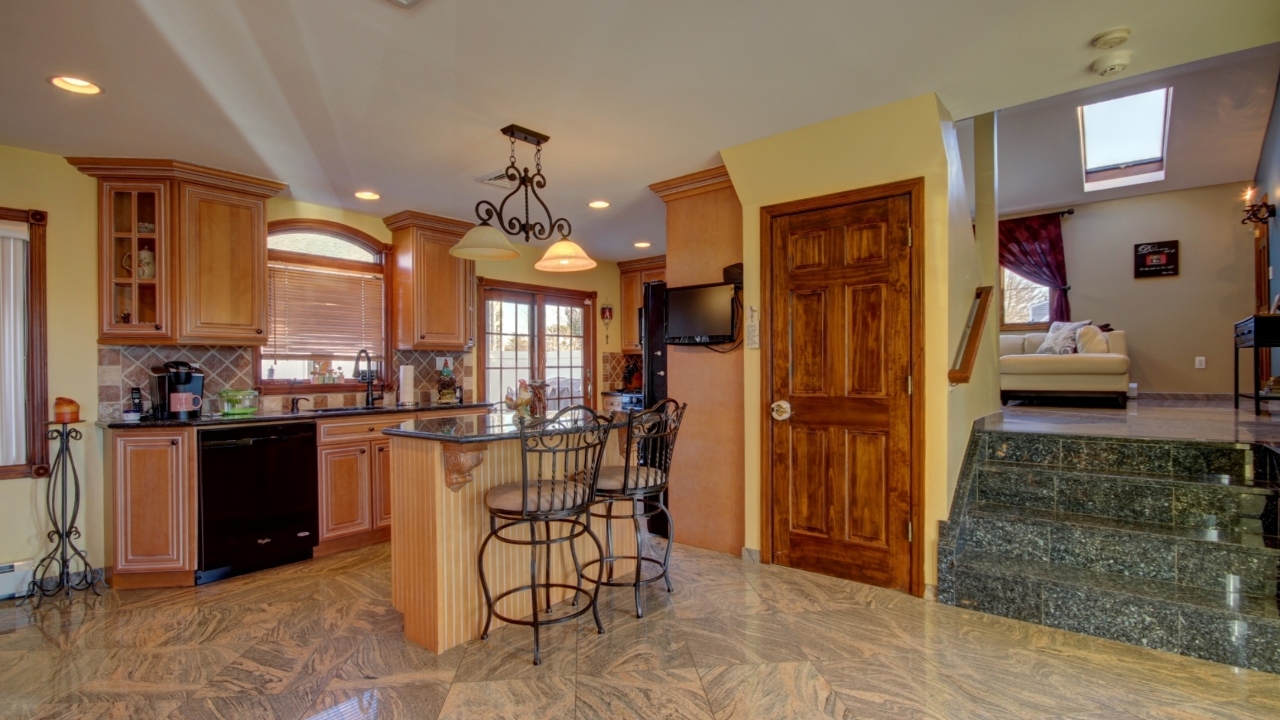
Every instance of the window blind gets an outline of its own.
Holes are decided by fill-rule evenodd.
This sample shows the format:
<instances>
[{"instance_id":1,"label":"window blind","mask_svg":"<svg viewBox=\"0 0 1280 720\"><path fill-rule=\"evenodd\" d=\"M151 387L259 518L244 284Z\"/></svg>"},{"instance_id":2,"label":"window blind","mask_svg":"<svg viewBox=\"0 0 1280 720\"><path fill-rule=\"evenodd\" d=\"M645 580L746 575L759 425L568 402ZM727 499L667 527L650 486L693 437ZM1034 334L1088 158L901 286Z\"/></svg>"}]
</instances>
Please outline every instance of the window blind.
<instances>
[{"instance_id":1,"label":"window blind","mask_svg":"<svg viewBox=\"0 0 1280 720\"><path fill-rule=\"evenodd\" d=\"M265 359L325 360L337 357L354 357L360 349L367 349L374 358L381 358L384 346L384 303L383 280L382 276L294 266L274 265L269 267L268 341L262 352Z\"/></svg>"},{"instance_id":2,"label":"window blind","mask_svg":"<svg viewBox=\"0 0 1280 720\"><path fill-rule=\"evenodd\" d=\"M27 327L27 244L24 225L21 236L8 227L0 226L0 466L27 464L27 390L26 385L28 332Z\"/></svg>"}]
</instances>

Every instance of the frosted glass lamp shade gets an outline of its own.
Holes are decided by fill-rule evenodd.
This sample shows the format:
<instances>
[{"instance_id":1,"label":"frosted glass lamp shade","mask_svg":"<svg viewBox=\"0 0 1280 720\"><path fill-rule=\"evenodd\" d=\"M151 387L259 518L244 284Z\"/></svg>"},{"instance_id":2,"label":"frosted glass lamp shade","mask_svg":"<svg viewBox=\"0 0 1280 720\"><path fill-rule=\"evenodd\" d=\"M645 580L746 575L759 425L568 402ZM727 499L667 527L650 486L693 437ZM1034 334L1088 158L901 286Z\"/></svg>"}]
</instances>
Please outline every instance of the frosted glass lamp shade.
<instances>
[{"instance_id":1,"label":"frosted glass lamp shade","mask_svg":"<svg viewBox=\"0 0 1280 720\"><path fill-rule=\"evenodd\" d=\"M481 224L469 230L456 245L450 248L449 255L468 260L511 260L519 257L520 253L508 240L503 232L487 224Z\"/></svg>"},{"instance_id":2,"label":"frosted glass lamp shade","mask_svg":"<svg viewBox=\"0 0 1280 720\"><path fill-rule=\"evenodd\" d=\"M549 248L542 258L533 266L538 270L550 272L568 272L588 270L597 266L596 262L589 257L581 247L566 237L563 237Z\"/></svg>"}]
</instances>

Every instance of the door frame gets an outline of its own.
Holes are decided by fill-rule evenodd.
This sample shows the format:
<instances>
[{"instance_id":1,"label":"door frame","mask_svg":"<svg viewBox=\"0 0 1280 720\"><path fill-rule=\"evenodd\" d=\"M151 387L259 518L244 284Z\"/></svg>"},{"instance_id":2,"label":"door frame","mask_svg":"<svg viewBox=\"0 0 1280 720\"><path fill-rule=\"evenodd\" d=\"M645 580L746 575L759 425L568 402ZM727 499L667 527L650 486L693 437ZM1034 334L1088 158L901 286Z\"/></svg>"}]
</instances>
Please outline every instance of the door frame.
<instances>
[{"instance_id":1,"label":"door frame","mask_svg":"<svg viewBox=\"0 0 1280 720\"><path fill-rule=\"evenodd\" d=\"M908 194L911 199L910 294L911 314L911 428L910 519L915 530L911 551L910 593L921 598L924 592L924 460L925 456L924 403L926 389L923 370L923 338L924 316L923 296L924 244L924 177L910 179L768 206L760 207L761 295L761 405L759 409L762 434L760 449L761 473L761 563L773 564L773 499L774 481L771 455L774 439L774 427L768 408L773 389L772 298L774 284L773 221L786 216Z\"/></svg>"}]
</instances>

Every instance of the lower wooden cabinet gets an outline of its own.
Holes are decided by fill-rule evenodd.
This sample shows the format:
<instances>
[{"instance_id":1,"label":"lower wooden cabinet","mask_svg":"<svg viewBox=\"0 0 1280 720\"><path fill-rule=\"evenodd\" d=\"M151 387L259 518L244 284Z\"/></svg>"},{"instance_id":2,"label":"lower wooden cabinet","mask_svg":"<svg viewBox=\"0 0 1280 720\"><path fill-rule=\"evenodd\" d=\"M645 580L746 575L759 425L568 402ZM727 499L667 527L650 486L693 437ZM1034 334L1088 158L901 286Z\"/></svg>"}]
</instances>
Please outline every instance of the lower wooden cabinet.
<instances>
[{"instance_id":1,"label":"lower wooden cabinet","mask_svg":"<svg viewBox=\"0 0 1280 720\"><path fill-rule=\"evenodd\" d=\"M319 448L319 541L323 542L373 529L372 500L372 465L371 442L360 442Z\"/></svg>"},{"instance_id":2,"label":"lower wooden cabinet","mask_svg":"<svg viewBox=\"0 0 1280 720\"><path fill-rule=\"evenodd\" d=\"M385 438L371 443L373 454L372 466L373 474L372 482L373 504L373 525L375 529L391 526L391 469L390 438Z\"/></svg>"},{"instance_id":3,"label":"lower wooden cabinet","mask_svg":"<svg viewBox=\"0 0 1280 720\"><path fill-rule=\"evenodd\" d=\"M111 497L107 512L114 524L113 543L113 575L123 580L117 586L136 586L123 577L133 573L192 573L189 584L193 584L197 560L197 475L195 431L190 428L112 431L108 443L108 466L112 474Z\"/></svg>"}]
</instances>

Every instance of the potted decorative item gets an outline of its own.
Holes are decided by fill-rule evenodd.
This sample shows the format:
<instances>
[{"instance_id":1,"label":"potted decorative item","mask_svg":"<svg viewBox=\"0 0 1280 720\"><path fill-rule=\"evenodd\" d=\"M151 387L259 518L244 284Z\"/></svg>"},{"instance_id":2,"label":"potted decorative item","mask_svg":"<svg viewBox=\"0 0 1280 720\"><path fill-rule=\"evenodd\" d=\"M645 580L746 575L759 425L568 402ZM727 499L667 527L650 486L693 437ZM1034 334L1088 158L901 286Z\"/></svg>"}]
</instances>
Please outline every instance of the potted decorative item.
<instances>
[{"instance_id":1,"label":"potted decorative item","mask_svg":"<svg viewBox=\"0 0 1280 720\"><path fill-rule=\"evenodd\" d=\"M530 407L532 400L532 395L527 382L522 379L518 381L518 389L513 392L509 387L504 402L508 410L514 411L518 416L525 417L530 417Z\"/></svg>"},{"instance_id":2,"label":"potted decorative item","mask_svg":"<svg viewBox=\"0 0 1280 720\"><path fill-rule=\"evenodd\" d=\"M531 397L530 408L530 415L534 417L543 417L546 415L547 403L546 394L547 384L545 380L534 380L529 383Z\"/></svg>"},{"instance_id":3,"label":"potted decorative item","mask_svg":"<svg viewBox=\"0 0 1280 720\"><path fill-rule=\"evenodd\" d=\"M54 418L56 422L64 424L79 423L79 417L80 405L75 401L69 398L63 397L56 397L54 405Z\"/></svg>"},{"instance_id":4,"label":"potted decorative item","mask_svg":"<svg viewBox=\"0 0 1280 720\"><path fill-rule=\"evenodd\" d=\"M447 358L444 362L437 385L438 396L437 403L442 404L456 404L460 402L457 391L457 380L453 373Z\"/></svg>"}]
</instances>

